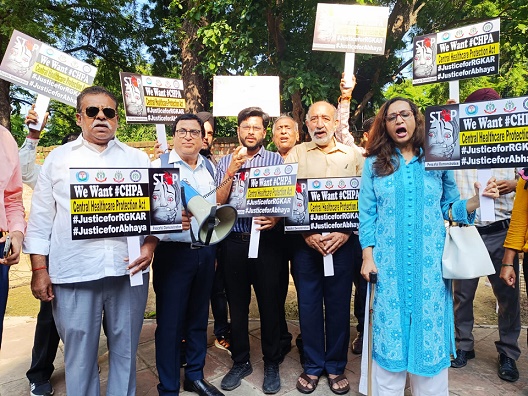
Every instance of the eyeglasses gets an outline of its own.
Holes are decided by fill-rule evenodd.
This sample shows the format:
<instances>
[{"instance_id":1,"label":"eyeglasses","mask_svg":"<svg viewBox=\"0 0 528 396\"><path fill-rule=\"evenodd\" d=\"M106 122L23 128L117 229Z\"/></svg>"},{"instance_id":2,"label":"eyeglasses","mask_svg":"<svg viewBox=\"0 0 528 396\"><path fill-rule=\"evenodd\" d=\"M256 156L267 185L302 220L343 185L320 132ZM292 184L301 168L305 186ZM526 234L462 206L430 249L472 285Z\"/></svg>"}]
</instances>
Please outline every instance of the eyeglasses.
<instances>
[{"instance_id":1,"label":"eyeglasses","mask_svg":"<svg viewBox=\"0 0 528 396\"><path fill-rule=\"evenodd\" d=\"M182 128L175 131L175 134L180 138L184 138L187 136L188 132L192 138L197 138L201 137L201 130L195 129L187 130Z\"/></svg>"},{"instance_id":2,"label":"eyeglasses","mask_svg":"<svg viewBox=\"0 0 528 396\"><path fill-rule=\"evenodd\" d=\"M259 126L255 126L243 125L244 126L240 126L240 129L245 132L249 132L252 128L254 132L258 133L263 131L263 128Z\"/></svg>"},{"instance_id":3,"label":"eyeglasses","mask_svg":"<svg viewBox=\"0 0 528 396\"><path fill-rule=\"evenodd\" d=\"M399 116L404 120L406 120L410 118L410 117L414 115L412 111L410 110L403 110L398 112L389 114L385 117L385 121L387 122L391 122L391 123L396 121L398 116Z\"/></svg>"},{"instance_id":4,"label":"eyeglasses","mask_svg":"<svg viewBox=\"0 0 528 396\"><path fill-rule=\"evenodd\" d=\"M90 118L94 118L98 115L101 110L107 119L112 119L116 117L116 111L115 109L106 107L107 108L102 108L93 106L91 107L87 107L85 110L85 114Z\"/></svg>"}]
</instances>

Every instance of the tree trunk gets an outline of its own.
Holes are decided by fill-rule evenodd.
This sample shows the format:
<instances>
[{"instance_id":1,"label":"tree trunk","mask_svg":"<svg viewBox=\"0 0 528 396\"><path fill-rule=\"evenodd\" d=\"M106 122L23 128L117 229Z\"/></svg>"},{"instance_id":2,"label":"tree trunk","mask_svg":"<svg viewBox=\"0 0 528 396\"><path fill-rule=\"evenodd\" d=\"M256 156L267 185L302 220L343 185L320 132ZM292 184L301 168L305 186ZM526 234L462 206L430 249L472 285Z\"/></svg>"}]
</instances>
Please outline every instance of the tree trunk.
<instances>
[{"instance_id":1,"label":"tree trunk","mask_svg":"<svg viewBox=\"0 0 528 396\"><path fill-rule=\"evenodd\" d=\"M11 112L10 95L9 96L10 88L11 83L5 80L0 79L0 125L4 126L9 130L11 130L11 126L10 117Z\"/></svg>"},{"instance_id":2,"label":"tree trunk","mask_svg":"<svg viewBox=\"0 0 528 396\"><path fill-rule=\"evenodd\" d=\"M292 118L298 123L299 129L300 142L309 141L311 139L307 138L303 128L304 124L305 115L305 111L301 99L301 94L299 90L298 90L293 93L291 98L293 106L292 114Z\"/></svg>"},{"instance_id":3,"label":"tree trunk","mask_svg":"<svg viewBox=\"0 0 528 396\"><path fill-rule=\"evenodd\" d=\"M199 26L191 21L185 20L183 23L183 34L180 41L182 56L182 76L185 86L184 90L186 103L186 112L196 113L204 110L206 103L204 103L207 99L207 84L203 76L195 72L195 68L201 61L198 56L202 46L196 36Z\"/></svg>"}]
</instances>

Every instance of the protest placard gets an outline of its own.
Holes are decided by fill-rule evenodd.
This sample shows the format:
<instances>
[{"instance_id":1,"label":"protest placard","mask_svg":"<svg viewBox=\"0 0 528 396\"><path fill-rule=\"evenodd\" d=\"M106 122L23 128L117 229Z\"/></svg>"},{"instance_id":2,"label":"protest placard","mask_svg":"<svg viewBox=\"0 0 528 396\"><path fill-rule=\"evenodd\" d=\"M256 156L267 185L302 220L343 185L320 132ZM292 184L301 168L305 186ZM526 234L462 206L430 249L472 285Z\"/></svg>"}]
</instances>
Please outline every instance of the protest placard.
<instances>
[{"instance_id":1,"label":"protest placard","mask_svg":"<svg viewBox=\"0 0 528 396\"><path fill-rule=\"evenodd\" d=\"M224 116L237 116L242 109L255 106L261 108L272 117L280 116L280 97L279 76L214 76L213 83L213 112L215 117Z\"/></svg>"},{"instance_id":2,"label":"protest placard","mask_svg":"<svg viewBox=\"0 0 528 396\"><path fill-rule=\"evenodd\" d=\"M126 72L121 72L120 75L121 86L127 123L150 124L172 124L178 115L185 113L186 102L184 98L184 86L182 80L176 79L152 76L146 76L138 74Z\"/></svg>"},{"instance_id":3,"label":"protest placard","mask_svg":"<svg viewBox=\"0 0 528 396\"><path fill-rule=\"evenodd\" d=\"M314 231L321 232L350 231L357 230L359 223L358 200L360 184L360 177L346 177L338 178L298 179L296 189L293 216L285 218L285 232L303 232Z\"/></svg>"},{"instance_id":4,"label":"protest placard","mask_svg":"<svg viewBox=\"0 0 528 396\"><path fill-rule=\"evenodd\" d=\"M373 6L318 3L317 10L312 50L383 55L385 47L389 8Z\"/></svg>"},{"instance_id":5,"label":"protest placard","mask_svg":"<svg viewBox=\"0 0 528 396\"><path fill-rule=\"evenodd\" d=\"M180 189L179 184L179 169L175 168L164 169L156 168L147 169L109 168L70 168L70 207L72 240L126 236L148 235L154 233L176 232L182 229Z\"/></svg>"},{"instance_id":6,"label":"protest placard","mask_svg":"<svg viewBox=\"0 0 528 396\"><path fill-rule=\"evenodd\" d=\"M484 169L489 168L524 167L528 161L528 97L513 98L453 105L427 107L425 114L426 120L425 165L427 170L438 169Z\"/></svg>"},{"instance_id":7,"label":"protest placard","mask_svg":"<svg viewBox=\"0 0 528 396\"><path fill-rule=\"evenodd\" d=\"M413 41L413 84L417 85L438 82L451 81L488 75L497 74L499 70L500 32L500 19L491 20L446 31L415 37Z\"/></svg>"},{"instance_id":8,"label":"protest placard","mask_svg":"<svg viewBox=\"0 0 528 396\"><path fill-rule=\"evenodd\" d=\"M14 30L4 56L0 65L0 78L6 80L35 92L75 107L78 94L86 87L91 86L97 72L97 68L81 61L42 42L16 30Z\"/></svg>"},{"instance_id":9,"label":"protest placard","mask_svg":"<svg viewBox=\"0 0 528 396\"><path fill-rule=\"evenodd\" d=\"M249 168L240 169L235 175L233 181L228 203L232 205L236 208L239 217L255 217L259 216L282 217L292 216L296 184L298 164L294 164L288 164Z\"/></svg>"}]
</instances>

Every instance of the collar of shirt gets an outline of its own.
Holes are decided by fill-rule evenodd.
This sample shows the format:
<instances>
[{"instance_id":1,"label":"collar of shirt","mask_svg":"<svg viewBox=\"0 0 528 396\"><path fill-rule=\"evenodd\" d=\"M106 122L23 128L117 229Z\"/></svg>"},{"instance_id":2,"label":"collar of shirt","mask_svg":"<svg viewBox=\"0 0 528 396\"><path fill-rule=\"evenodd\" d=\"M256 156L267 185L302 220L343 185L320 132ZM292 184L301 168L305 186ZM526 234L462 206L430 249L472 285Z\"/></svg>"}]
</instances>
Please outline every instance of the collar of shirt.
<instances>
[{"instance_id":1,"label":"collar of shirt","mask_svg":"<svg viewBox=\"0 0 528 396\"><path fill-rule=\"evenodd\" d=\"M94 145L89 142L83 138L82 134L80 134L78 138L75 140L66 144L72 144L72 150L81 146L84 146L88 148L93 151L99 151L95 149ZM115 146L121 149L121 150L125 150L126 145L118 140L116 136L114 139L110 140L107 145L107 147L102 151L98 153L102 153L101 154L105 152L106 150L111 148Z\"/></svg>"},{"instance_id":2,"label":"collar of shirt","mask_svg":"<svg viewBox=\"0 0 528 396\"><path fill-rule=\"evenodd\" d=\"M306 142L306 147L307 147L306 151L316 150L316 149L326 153L327 154L329 154L338 151L345 152L341 146L336 140L334 136L332 139L335 145L330 151L326 152L318 146L315 142L311 141L310 142Z\"/></svg>"},{"instance_id":3,"label":"collar of shirt","mask_svg":"<svg viewBox=\"0 0 528 396\"><path fill-rule=\"evenodd\" d=\"M173 164L182 165L187 167L190 169L192 169L190 165L185 162L177 153L173 148L169 154L168 164ZM198 154L197 160L197 164L196 168L200 167L201 166L205 166L204 162L204 158L202 155Z\"/></svg>"}]
</instances>

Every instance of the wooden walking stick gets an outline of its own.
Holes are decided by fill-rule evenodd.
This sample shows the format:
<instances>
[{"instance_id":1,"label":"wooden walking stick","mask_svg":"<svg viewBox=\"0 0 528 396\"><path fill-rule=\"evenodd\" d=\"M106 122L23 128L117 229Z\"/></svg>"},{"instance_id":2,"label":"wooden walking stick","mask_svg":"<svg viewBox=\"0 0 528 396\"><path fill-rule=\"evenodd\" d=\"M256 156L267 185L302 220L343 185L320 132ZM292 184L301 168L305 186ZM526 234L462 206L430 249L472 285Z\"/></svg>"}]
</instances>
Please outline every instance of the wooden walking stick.
<instances>
[{"instance_id":1,"label":"wooden walking stick","mask_svg":"<svg viewBox=\"0 0 528 396\"><path fill-rule=\"evenodd\" d=\"M367 395L370 396L372 395L372 362L373 340L373 304L374 300L377 281L377 273L373 272L370 272L369 277L370 288L369 299L369 311L368 334L368 382Z\"/></svg>"}]
</instances>

